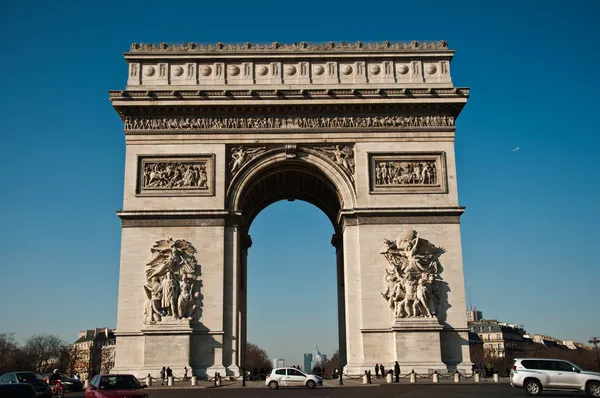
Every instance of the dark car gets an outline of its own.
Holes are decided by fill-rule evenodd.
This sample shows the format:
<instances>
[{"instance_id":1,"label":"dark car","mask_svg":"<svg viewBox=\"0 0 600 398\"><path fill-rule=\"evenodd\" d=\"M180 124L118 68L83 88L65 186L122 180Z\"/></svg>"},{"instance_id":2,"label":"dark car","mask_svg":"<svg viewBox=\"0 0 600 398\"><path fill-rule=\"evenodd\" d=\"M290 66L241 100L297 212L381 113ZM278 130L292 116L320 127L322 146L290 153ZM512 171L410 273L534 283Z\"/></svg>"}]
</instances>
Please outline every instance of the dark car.
<instances>
[{"instance_id":1,"label":"dark car","mask_svg":"<svg viewBox=\"0 0 600 398\"><path fill-rule=\"evenodd\" d=\"M59 373L55 377L53 373L49 373L41 375L45 380L52 388L56 383L55 379L59 378L62 382L63 386L67 392L77 392L83 390L83 385L82 381L73 378L63 373Z\"/></svg>"},{"instance_id":2,"label":"dark car","mask_svg":"<svg viewBox=\"0 0 600 398\"><path fill-rule=\"evenodd\" d=\"M34 372L28 371L20 371L18 372L12 372L3 374L0 378L0 385L21 383L25 383L31 385L34 389L37 397L52 397L52 392L50 387L44 380L41 375Z\"/></svg>"},{"instance_id":3,"label":"dark car","mask_svg":"<svg viewBox=\"0 0 600 398\"><path fill-rule=\"evenodd\" d=\"M0 384L0 397L21 398L37 398L36 392L34 388L30 384L24 383L14 383L12 384Z\"/></svg>"},{"instance_id":4,"label":"dark car","mask_svg":"<svg viewBox=\"0 0 600 398\"><path fill-rule=\"evenodd\" d=\"M85 398L147 398L148 396L144 389L147 385L140 385L135 376L123 374L104 374L94 376L85 392Z\"/></svg>"}]
</instances>

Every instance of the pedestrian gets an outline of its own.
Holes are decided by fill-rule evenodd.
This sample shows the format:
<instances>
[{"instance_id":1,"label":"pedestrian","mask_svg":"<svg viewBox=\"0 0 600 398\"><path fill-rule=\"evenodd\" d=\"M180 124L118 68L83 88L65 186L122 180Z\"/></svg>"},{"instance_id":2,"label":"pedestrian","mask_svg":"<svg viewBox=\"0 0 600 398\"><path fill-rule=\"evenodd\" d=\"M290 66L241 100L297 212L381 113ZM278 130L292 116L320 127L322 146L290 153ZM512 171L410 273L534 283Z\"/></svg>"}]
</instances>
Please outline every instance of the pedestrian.
<instances>
[{"instance_id":1,"label":"pedestrian","mask_svg":"<svg viewBox=\"0 0 600 398\"><path fill-rule=\"evenodd\" d=\"M474 376L475 372L477 368L477 367L474 363L472 366L472 376Z\"/></svg>"},{"instance_id":2,"label":"pedestrian","mask_svg":"<svg viewBox=\"0 0 600 398\"><path fill-rule=\"evenodd\" d=\"M163 366L160 372L161 385L164 385L164 381L166 372L165 367Z\"/></svg>"},{"instance_id":3,"label":"pedestrian","mask_svg":"<svg viewBox=\"0 0 600 398\"><path fill-rule=\"evenodd\" d=\"M215 388L217 386L218 372L215 372L214 380L214 384Z\"/></svg>"},{"instance_id":4,"label":"pedestrian","mask_svg":"<svg viewBox=\"0 0 600 398\"><path fill-rule=\"evenodd\" d=\"M184 380L187 380L188 379L187 375L188 371L187 367L184 367Z\"/></svg>"},{"instance_id":5,"label":"pedestrian","mask_svg":"<svg viewBox=\"0 0 600 398\"><path fill-rule=\"evenodd\" d=\"M376 379L377 378L379 378L379 364L376 363L375 368Z\"/></svg>"},{"instance_id":6,"label":"pedestrian","mask_svg":"<svg viewBox=\"0 0 600 398\"><path fill-rule=\"evenodd\" d=\"M167 379L171 378L172 376L172 371L170 367L167 367L166 374L167 372Z\"/></svg>"},{"instance_id":7,"label":"pedestrian","mask_svg":"<svg viewBox=\"0 0 600 398\"><path fill-rule=\"evenodd\" d=\"M368 370L367 375L367 380L368 384L372 384L371 377L371 370Z\"/></svg>"},{"instance_id":8,"label":"pedestrian","mask_svg":"<svg viewBox=\"0 0 600 398\"><path fill-rule=\"evenodd\" d=\"M398 383L399 383L400 369L399 363L396 360L394 366L395 382Z\"/></svg>"},{"instance_id":9,"label":"pedestrian","mask_svg":"<svg viewBox=\"0 0 600 398\"><path fill-rule=\"evenodd\" d=\"M385 374L385 369L383 364L380 364L380 372L382 377L383 377L387 376Z\"/></svg>"}]
</instances>

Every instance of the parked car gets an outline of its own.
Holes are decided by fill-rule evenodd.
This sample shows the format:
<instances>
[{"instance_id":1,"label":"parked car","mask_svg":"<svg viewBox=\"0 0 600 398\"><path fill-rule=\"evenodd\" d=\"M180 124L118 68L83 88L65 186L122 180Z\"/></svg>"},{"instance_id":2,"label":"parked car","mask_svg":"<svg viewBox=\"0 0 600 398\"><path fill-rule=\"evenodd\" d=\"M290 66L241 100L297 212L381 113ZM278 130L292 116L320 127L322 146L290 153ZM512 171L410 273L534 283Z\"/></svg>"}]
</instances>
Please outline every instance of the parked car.
<instances>
[{"instance_id":1,"label":"parked car","mask_svg":"<svg viewBox=\"0 0 600 398\"><path fill-rule=\"evenodd\" d=\"M12 372L3 374L0 378L0 385L22 383L28 384L32 386L35 391L37 397L52 397L52 392L50 387L44 380L41 375L34 372L26 371L21 371L19 372Z\"/></svg>"},{"instance_id":2,"label":"parked car","mask_svg":"<svg viewBox=\"0 0 600 398\"><path fill-rule=\"evenodd\" d=\"M540 395L543 390L570 390L585 391L589 396L596 397L600 397L600 373L587 371L568 361L557 359L527 358L519 358L515 360L510 372L510 382L513 387L524 388L529 395Z\"/></svg>"},{"instance_id":3,"label":"parked car","mask_svg":"<svg viewBox=\"0 0 600 398\"><path fill-rule=\"evenodd\" d=\"M73 378L63 373L58 373L58 377L62 382L64 387L67 392L77 392L83 390L83 385L82 381ZM52 377L54 373L47 373L41 375L47 383L52 387L54 387L56 378Z\"/></svg>"},{"instance_id":4,"label":"parked car","mask_svg":"<svg viewBox=\"0 0 600 398\"><path fill-rule=\"evenodd\" d=\"M25 383L15 383L11 384L0 384L0 397L21 398L37 398L36 392L32 385Z\"/></svg>"},{"instance_id":5,"label":"parked car","mask_svg":"<svg viewBox=\"0 0 600 398\"><path fill-rule=\"evenodd\" d=\"M135 376L124 374L101 374L93 377L89 384L89 386L85 391L84 398L148 398L146 391L143 389L148 386L139 383Z\"/></svg>"},{"instance_id":6,"label":"parked car","mask_svg":"<svg viewBox=\"0 0 600 398\"><path fill-rule=\"evenodd\" d=\"M307 374L295 368L278 368L272 370L270 374L267 375L265 382L267 386L272 389L276 389L280 386L304 386L308 388L314 388L317 386L323 386L323 380L321 377L311 374Z\"/></svg>"}]
</instances>

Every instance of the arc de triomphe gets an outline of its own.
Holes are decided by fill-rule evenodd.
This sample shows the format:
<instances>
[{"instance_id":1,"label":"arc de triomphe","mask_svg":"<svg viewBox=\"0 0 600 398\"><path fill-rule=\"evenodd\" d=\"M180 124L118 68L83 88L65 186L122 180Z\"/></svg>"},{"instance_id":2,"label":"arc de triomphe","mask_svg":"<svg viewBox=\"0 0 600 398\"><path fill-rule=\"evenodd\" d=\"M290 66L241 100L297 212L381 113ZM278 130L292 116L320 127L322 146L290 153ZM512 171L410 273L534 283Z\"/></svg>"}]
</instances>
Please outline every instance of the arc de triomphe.
<instances>
[{"instance_id":1,"label":"arc de triomphe","mask_svg":"<svg viewBox=\"0 0 600 398\"><path fill-rule=\"evenodd\" d=\"M297 199L313 203L329 217L336 231L331 243L336 247L340 354L347 373L358 374L378 363L391 365L397 359L403 372L470 368L459 216L465 211L458 203L454 148L455 120L468 99L469 89L453 87L449 66L455 52L442 41L435 43L357 43L241 45L149 45L133 44L125 56L128 66L127 89L109 92L112 103L124 123L126 150L122 230L115 372L131 372L139 376L158 373L162 366L169 366L179 375L186 366L199 374L240 375L246 338L246 260L251 241L248 231L255 216L273 201Z\"/></svg>"}]
</instances>

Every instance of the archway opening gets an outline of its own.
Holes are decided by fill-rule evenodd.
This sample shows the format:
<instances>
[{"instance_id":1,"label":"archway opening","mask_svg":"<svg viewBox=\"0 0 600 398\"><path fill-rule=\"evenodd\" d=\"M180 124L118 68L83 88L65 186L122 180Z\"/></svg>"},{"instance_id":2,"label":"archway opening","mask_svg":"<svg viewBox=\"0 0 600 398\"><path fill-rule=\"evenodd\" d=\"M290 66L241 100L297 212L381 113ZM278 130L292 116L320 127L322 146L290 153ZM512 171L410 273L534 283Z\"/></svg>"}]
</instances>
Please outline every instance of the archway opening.
<instances>
[{"instance_id":1,"label":"archway opening","mask_svg":"<svg viewBox=\"0 0 600 398\"><path fill-rule=\"evenodd\" d=\"M300 158L277 161L248 176L238 197L236 209L240 212L248 229L240 232L251 234L252 247L240 256L242 279L246 281L246 290L239 296L240 320L240 363L252 373L260 372L260 368L254 369L246 360L246 342L252 343L265 350L271 359L283 359L286 366L299 366L310 373L317 362L315 348L330 359L337 353L337 362L325 361L328 365L325 369L328 375L345 364L345 343L344 266L341 233L336 220L344 202L339 189L325 171L305 159ZM314 357L305 359L304 354Z\"/></svg>"}]
</instances>

